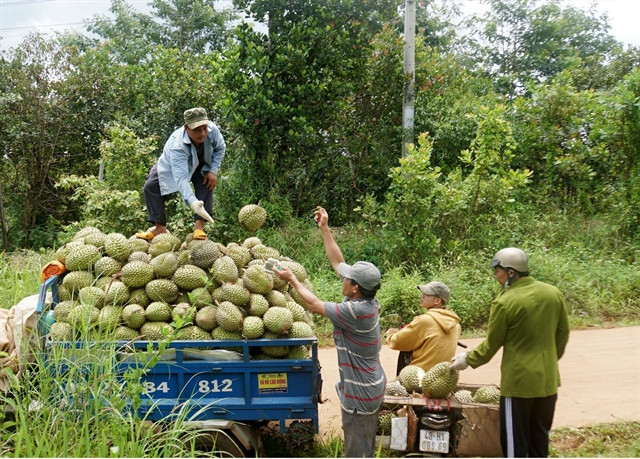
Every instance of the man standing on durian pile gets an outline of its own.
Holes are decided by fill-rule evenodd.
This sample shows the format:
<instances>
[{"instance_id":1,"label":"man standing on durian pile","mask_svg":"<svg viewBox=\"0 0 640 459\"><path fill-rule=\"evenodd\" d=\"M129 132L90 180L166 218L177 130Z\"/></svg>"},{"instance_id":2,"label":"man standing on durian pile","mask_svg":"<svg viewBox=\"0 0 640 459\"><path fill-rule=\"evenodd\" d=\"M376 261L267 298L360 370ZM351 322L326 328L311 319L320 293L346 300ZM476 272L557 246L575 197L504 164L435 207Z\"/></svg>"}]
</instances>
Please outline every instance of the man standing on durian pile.
<instances>
[{"instance_id":1,"label":"man standing on durian pile","mask_svg":"<svg viewBox=\"0 0 640 459\"><path fill-rule=\"evenodd\" d=\"M166 142L160 157L151 170L144 185L144 192L148 215L148 221L156 225L147 231L137 233L137 237L148 240L159 234L167 232L165 206L166 201L172 193L180 192L184 203L193 209L195 219L193 239L208 239L204 229L204 220L214 223L211 216L213 201L213 190L218 182L218 171L225 153L225 141L217 126L209 120L205 108L190 108L183 113L184 125L173 132Z\"/></svg>"},{"instance_id":2,"label":"man standing on durian pile","mask_svg":"<svg viewBox=\"0 0 640 459\"><path fill-rule=\"evenodd\" d=\"M396 328L391 328L386 331L385 337L390 348L398 351L411 353L410 364L418 366L427 371L440 362L449 361L455 354L457 343L461 333L460 318L451 309L447 309L446 305L450 298L450 288L445 284L438 281L433 281L416 287L421 291L420 305L426 312L415 317L411 323L400 329ZM402 368L397 369L398 374Z\"/></svg>"},{"instance_id":3,"label":"man standing on durian pile","mask_svg":"<svg viewBox=\"0 0 640 459\"><path fill-rule=\"evenodd\" d=\"M342 426L344 434L344 457L373 457L376 432L378 423L378 414L383 401L386 382L386 377L379 359L382 339L379 324L379 305L375 295L380 286L381 275L378 269L370 262L360 261L352 265L346 265L340 249L334 240L328 225L328 213L321 207L317 207L314 216L322 235L326 253L332 266L342 281L342 293L345 297L341 303L325 302L319 299L299 281L291 271L284 267L277 267L274 271L278 277L287 281L295 288L310 311L325 316L332 322L335 345L337 349L340 379L335 385L340 399L342 415Z\"/></svg>"},{"instance_id":4,"label":"man standing on durian pile","mask_svg":"<svg viewBox=\"0 0 640 459\"><path fill-rule=\"evenodd\" d=\"M491 304L487 338L475 349L467 353L459 353L452 361L452 368L462 370L469 366L475 368L488 362L502 346L500 413L501 421L501 446L505 457L547 457L549 439L557 398L557 389L560 384L558 361L563 355L569 338L568 316L563 295L557 287L533 279L529 275L528 257L520 248L510 247L498 251L489 264L494 270L494 276L504 290Z\"/></svg>"}]
</instances>

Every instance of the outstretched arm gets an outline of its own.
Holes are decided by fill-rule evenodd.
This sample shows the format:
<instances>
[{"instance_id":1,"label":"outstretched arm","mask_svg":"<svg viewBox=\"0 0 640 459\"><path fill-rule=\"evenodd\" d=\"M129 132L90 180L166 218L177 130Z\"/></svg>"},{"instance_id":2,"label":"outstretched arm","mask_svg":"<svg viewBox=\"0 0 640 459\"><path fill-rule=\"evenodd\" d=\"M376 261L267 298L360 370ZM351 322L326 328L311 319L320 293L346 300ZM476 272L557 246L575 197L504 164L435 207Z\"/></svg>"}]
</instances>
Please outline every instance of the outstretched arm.
<instances>
[{"instance_id":1,"label":"outstretched arm","mask_svg":"<svg viewBox=\"0 0 640 459\"><path fill-rule=\"evenodd\" d=\"M281 279L285 280L290 283L293 288L297 291L308 310L314 313L317 313L326 317L324 302L317 297L301 282L294 275L288 268L279 266L274 269L274 274Z\"/></svg>"},{"instance_id":2,"label":"outstretched arm","mask_svg":"<svg viewBox=\"0 0 640 459\"><path fill-rule=\"evenodd\" d=\"M319 205L314 213L314 218L317 223L323 238L326 254L334 270L338 274L338 264L344 262L344 258L339 247L335 241L328 225L328 212Z\"/></svg>"}]
</instances>

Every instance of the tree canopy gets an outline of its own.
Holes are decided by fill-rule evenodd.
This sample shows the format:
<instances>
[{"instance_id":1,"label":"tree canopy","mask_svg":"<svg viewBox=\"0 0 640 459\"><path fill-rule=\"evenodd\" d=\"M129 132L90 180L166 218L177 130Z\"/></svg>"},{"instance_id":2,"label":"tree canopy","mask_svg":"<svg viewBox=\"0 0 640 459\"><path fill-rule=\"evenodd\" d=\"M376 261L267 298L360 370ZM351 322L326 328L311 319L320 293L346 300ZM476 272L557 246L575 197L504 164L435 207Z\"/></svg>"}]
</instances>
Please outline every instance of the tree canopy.
<instances>
[{"instance_id":1,"label":"tree canopy","mask_svg":"<svg viewBox=\"0 0 640 459\"><path fill-rule=\"evenodd\" d=\"M306 215L318 204L330 209L334 225L366 220L372 228L396 228L398 254L433 247L448 251L465 244L472 248L475 231L497 224L523 207L608 214L614 210L621 234L637 238L639 151L640 50L623 46L612 37L607 16L562 5L558 0L489 0L487 14L464 24L459 2L433 0L418 2L415 85L415 140L411 156L401 161L403 87L411 80L403 71L403 9L396 1L344 0L309 1L234 0L232 9L220 10L214 0L152 0L150 14L139 13L124 0L112 0L110 17L93 17L86 30L96 35L29 36L19 47L0 56L0 152L0 226L3 248L51 246L67 227L122 214L124 207L137 207L128 219L113 218L106 227L126 232L143 223L141 192L145 171L155 160L169 134L182 123L182 111L193 106L204 106L225 135L227 150L216 195L216 229L222 237L237 238L230 224L242 205L260 200L269 212L271 225L278 225L293 216ZM170 223L179 227L188 212L177 204Z\"/></svg>"}]
</instances>

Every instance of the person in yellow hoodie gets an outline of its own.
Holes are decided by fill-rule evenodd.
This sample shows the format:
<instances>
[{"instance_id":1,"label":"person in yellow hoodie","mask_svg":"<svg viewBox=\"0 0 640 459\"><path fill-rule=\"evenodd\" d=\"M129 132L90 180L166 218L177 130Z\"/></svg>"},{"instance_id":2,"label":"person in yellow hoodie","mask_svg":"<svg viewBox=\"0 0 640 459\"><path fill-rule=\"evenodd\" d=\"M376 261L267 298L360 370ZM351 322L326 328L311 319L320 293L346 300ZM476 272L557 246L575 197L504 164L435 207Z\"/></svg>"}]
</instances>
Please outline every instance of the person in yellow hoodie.
<instances>
[{"instance_id":1,"label":"person in yellow hoodie","mask_svg":"<svg viewBox=\"0 0 640 459\"><path fill-rule=\"evenodd\" d=\"M411 323L400 329L396 328L389 328L385 335L388 346L392 349L404 352L411 352L410 364L419 366L426 371L438 363L451 360L455 355L457 345L461 332L460 319L458 315L450 309L445 308L450 298L450 290L446 284L438 281L433 281L417 287L421 292L420 306L426 310L423 314L416 316Z\"/></svg>"}]
</instances>

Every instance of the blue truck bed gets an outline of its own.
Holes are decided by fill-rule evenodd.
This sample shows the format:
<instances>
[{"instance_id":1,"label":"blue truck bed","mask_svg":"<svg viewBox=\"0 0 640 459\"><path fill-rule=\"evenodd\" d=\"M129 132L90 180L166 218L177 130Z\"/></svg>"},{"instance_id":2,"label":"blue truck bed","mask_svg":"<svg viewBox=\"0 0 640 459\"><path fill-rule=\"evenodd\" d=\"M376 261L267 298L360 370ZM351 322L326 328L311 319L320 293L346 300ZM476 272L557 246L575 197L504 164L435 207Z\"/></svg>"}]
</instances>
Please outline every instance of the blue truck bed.
<instances>
[{"instance_id":1,"label":"blue truck bed","mask_svg":"<svg viewBox=\"0 0 640 459\"><path fill-rule=\"evenodd\" d=\"M287 420L311 420L318 433L318 397L321 381L318 360L317 338L282 339L171 341L163 351L161 359L143 372L140 381L145 390L141 406L137 409L139 416L149 420L169 420L178 415L196 421L217 419L242 422L259 421L279 421L283 431ZM123 351L115 353L114 371L121 375L131 369L137 369L145 366L144 361L148 349L160 349L161 343L152 341L135 341L131 342L115 342ZM311 350L309 359L283 359L251 360L251 350L256 346L289 346L302 345L309 346ZM54 309L58 301L56 276L41 284L38 307L40 333L46 334L47 324L44 318L50 306L45 301L47 291L51 289L53 299L50 308ZM55 343L45 340L45 350L55 346L78 348L89 344L81 342Z\"/></svg>"}]
</instances>

